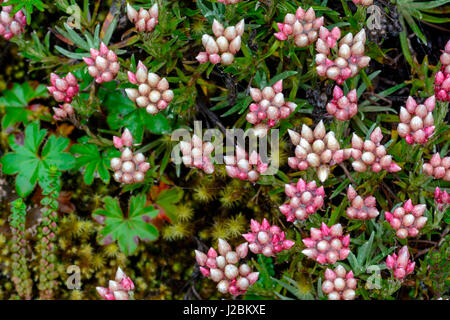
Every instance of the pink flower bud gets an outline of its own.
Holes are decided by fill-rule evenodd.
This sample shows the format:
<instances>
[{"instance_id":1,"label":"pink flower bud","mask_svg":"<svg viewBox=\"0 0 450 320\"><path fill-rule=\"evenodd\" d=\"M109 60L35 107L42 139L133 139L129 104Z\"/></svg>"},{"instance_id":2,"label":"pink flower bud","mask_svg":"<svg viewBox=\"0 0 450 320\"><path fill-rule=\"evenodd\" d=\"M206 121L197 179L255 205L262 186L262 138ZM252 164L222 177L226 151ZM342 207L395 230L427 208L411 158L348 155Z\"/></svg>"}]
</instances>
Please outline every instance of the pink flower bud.
<instances>
[{"instance_id":1,"label":"pink flower bud","mask_svg":"<svg viewBox=\"0 0 450 320\"><path fill-rule=\"evenodd\" d=\"M207 277L211 274L210 273L209 269L202 267L200 267L200 270L203 276Z\"/></svg>"},{"instance_id":2,"label":"pink flower bud","mask_svg":"<svg viewBox=\"0 0 450 320\"><path fill-rule=\"evenodd\" d=\"M276 93L278 93L282 92L283 86L283 80L280 80L276 82L272 87Z\"/></svg>"},{"instance_id":3,"label":"pink flower bud","mask_svg":"<svg viewBox=\"0 0 450 320\"><path fill-rule=\"evenodd\" d=\"M123 133L121 138L123 145L128 146L126 147L131 147L133 142L133 138L130 131L126 128Z\"/></svg>"},{"instance_id":4,"label":"pink flower bud","mask_svg":"<svg viewBox=\"0 0 450 320\"><path fill-rule=\"evenodd\" d=\"M207 52L201 52L197 55L196 59L198 60L200 64L204 64L204 63L208 62L209 58Z\"/></svg>"},{"instance_id":5,"label":"pink flower bud","mask_svg":"<svg viewBox=\"0 0 450 320\"><path fill-rule=\"evenodd\" d=\"M113 139L114 146L118 149L122 148L124 144L123 143L122 139L118 137L114 136Z\"/></svg>"},{"instance_id":6,"label":"pink flower bud","mask_svg":"<svg viewBox=\"0 0 450 320\"><path fill-rule=\"evenodd\" d=\"M204 253L197 250L195 250L196 259L197 263L201 266L204 266L206 262L207 258L206 254L204 254Z\"/></svg>"}]
</instances>

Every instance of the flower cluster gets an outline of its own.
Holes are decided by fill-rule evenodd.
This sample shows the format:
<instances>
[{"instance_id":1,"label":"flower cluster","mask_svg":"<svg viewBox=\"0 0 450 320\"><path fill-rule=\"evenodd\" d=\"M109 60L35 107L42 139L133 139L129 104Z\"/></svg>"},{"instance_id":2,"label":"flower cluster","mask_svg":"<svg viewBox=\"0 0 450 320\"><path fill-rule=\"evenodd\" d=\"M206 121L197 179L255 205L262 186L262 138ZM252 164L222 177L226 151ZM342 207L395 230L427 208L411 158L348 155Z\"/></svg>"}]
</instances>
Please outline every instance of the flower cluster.
<instances>
[{"instance_id":1,"label":"flower cluster","mask_svg":"<svg viewBox=\"0 0 450 320\"><path fill-rule=\"evenodd\" d=\"M195 167L202 170L208 174L212 174L214 171L214 166L211 160L211 154L214 149L214 145L210 142L203 142L201 138L194 134L190 142L184 141L180 141L180 149L183 155L182 160L186 167Z\"/></svg>"},{"instance_id":2,"label":"flower cluster","mask_svg":"<svg viewBox=\"0 0 450 320\"><path fill-rule=\"evenodd\" d=\"M435 96L430 96L423 104L419 104L411 97L408 98L406 102L406 108L401 106L400 113L400 122L397 129L399 136L403 137L409 145L415 143L424 144L428 141L429 137L433 135L435 127L434 126L433 110L434 110L436 101Z\"/></svg>"},{"instance_id":3,"label":"flower cluster","mask_svg":"<svg viewBox=\"0 0 450 320\"><path fill-rule=\"evenodd\" d=\"M310 229L311 238L306 238L302 240L306 247L302 252L303 254L321 264L333 264L337 261L346 259L350 252L349 248L350 239L350 235L343 236L343 230L341 224L336 224L330 227L329 228L323 221L320 229L314 228Z\"/></svg>"},{"instance_id":4,"label":"flower cluster","mask_svg":"<svg viewBox=\"0 0 450 320\"><path fill-rule=\"evenodd\" d=\"M23 32L26 25L26 18L22 10L15 13L13 17L10 15L13 9L13 5L8 5L10 6L5 6L1 7L0 16L0 35L4 37L4 39L9 40L15 36L20 34ZM6 2L9 0L0 0L0 4Z\"/></svg>"},{"instance_id":5,"label":"flower cluster","mask_svg":"<svg viewBox=\"0 0 450 320\"><path fill-rule=\"evenodd\" d=\"M344 150L340 150L340 146L335 136L333 130L327 133L324 125L321 120L314 130L305 125L302 126L301 134L291 130L288 130L292 143L296 146L295 151L295 157L288 157L288 164L291 168L300 170L301 171L305 170L309 167L315 168L318 177L321 182L325 181L328 177L330 170L330 166L341 162L350 157L350 152L344 152Z\"/></svg>"},{"instance_id":6,"label":"flower cluster","mask_svg":"<svg viewBox=\"0 0 450 320\"><path fill-rule=\"evenodd\" d=\"M174 95L173 91L169 89L169 84L166 78L161 78L156 74L148 71L147 67L139 60L136 73L128 72L128 78L131 83L138 85L138 89L130 88L125 89L128 98L134 102L138 107L145 108L148 113L153 115L158 113L160 111L166 109L168 105L173 99Z\"/></svg>"},{"instance_id":7,"label":"flower cluster","mask_svg":"<svg viewBox=\"0 0 450 320\"><path fill-rule=\"evenodd\" d=\"M294 220L306 220L309 216L317 211L323 205L325 192L323 186L318 188L315 181L307 183L302 179L300 178L296 184L285 184L285 193L290 198L289 202L280 206L279 208L282 214L284 214L289 222L294 222Z\"/></svg>"},{"instance_id":8,"label":"flower cluster","mask_svg":"<svg viewBox=\"0 0 450 320\"><path fill-rule=\"evenodd\" d=\"M211 36L206 34L202 35L202 43L206 51L204 52L200 52L196 58L201 64L205 63L209 61L213 64L221 63L225 65L229 65L233 63L235 54L240 50L241 46L242 36L244 32L245 23L243 19L235 26L224 27L221 23L214 19L212 30L217 39L215 39Z\"/></svg>"},{"instance_id":9,"label":"flower cluster","mask_svg":"<svg viewBox=\"0 0 450 320\"><path fill-rule=\"evenodd\" d=\"M440 101L450 101L450 39L446 45L444 51L440 57L440 60L442 64L442 69L436 73L435 78L435 92L436 98Z\"/></svg>"},{"instance_id":10,"label":"flower cluster","mask_svg":"<svg viewBox=\"0 0 450 320\"><path fill-rule=\"evenodd\" d=\"M324 274L325 280L322 284L322 291L328 295L328 300L354 300L356 295L355 292L357 285L357 280L355 279L352 271L347 272L343 266L339 265L333 270L327 268Z\"/></svg>"},{"instance_id":11,"label":"flower cluster","mask_svg":"<svg viewBox=\"0 0 450 320\"><path fill-rule=\"evenodd\" d=\"M74 111L73 106L69 103L64 103L63 105L59 105L59 108L55 107L53 107L53 109L55 113L52 117L56 120L63 120L67 118L68 116L69 118L72 117L74 115Z\"/></svg>"},{"instance_id":12,"label":"flower cluster","mask_svg":"<svg viewBox=\"0 0 450 320\"><path fill-rule=\"evenodd\" d=\"M397 238L404 239L409 236L414 237L419 234L419 230L423 228L427 221L427 217L424 217L423 214L426 208L426 204L419 204L414 206L411 199L408 199L403 205L396 208L393 213L385 212L385 216L386 220L396 232Z\"/></svg>"},{"instance_id":13,"label":"flower cluster","mask_svg":"<svg viewBox=\"0 0 450 320\"><path fill-rule=\"evenodd\" d=\"M88 66L88 71L90 75L94 78L97 83L100 83L112 81L116 76L120 68L120 66L117 60L117 57L114 51L108 49L108 47L102 42L99 50L92 48L90 50L91 57L84 57L83 59Z\"/></svg>"},{"instance_id":14,"label":"flower cluster","mask_svg":"<svg viewBox=\"0 0 450 320\"><path fill-rule=\"evenodd\" d=\"M117 181L125 184L138 183L144 180L146 171L150 168L150 164L145 161L145 157L141 152L134 155L130 148L133 143L133 138L129 130L125 129L121 137L113 137L115 147L121 151L121 158L113 157L110 162L111 167L114 171L114 179Z\"/></svg>"},{"instance_id":15,"label":"flower cluster","mask_svg":"<svg viewBox=\"0 0 450 320\"><path fill-rule=\"evenodd\" d=\"M268 168L268 164L262 162L260 157L258 153L254 151L248 156L244 149L238 145L236 145L235 152L235 156L224 156L224 161L226 165L226 171L228 175L232 178L237 178L241 180L247 180L253 183L257 181L262 173L266 172Z\"/></svg>"},{"instance_id":16,"label":"flower cluster","mask_svg":"<svg viewBox=\"0 0 450 320\"><path fill-rule=\"evenodd\" d=\"M438 152L431 157L431 158L429 163L425 163L422 168L424 173L429 176L433 176L436 179L442 179L445 181L450 181L450 156L445 157L441 158Z\"/></svg>"},{"instance_id":17,"label":"flower cluster","mask_svg":"<svg viewBox=\"0 0 450 320\"><path fill-rule=\"evenodd\" d=\"M450 206L450 197L449 193L445 190L443 191L438 187L437 186L434 193L434 197L435 201L438 205L438 209L439 211L443 211L449 204Z\"/></svg>"},{"instance_id":18,"label":"flower cluster","mask_svg":"<svg viewBox=\"0 0 450 320\"><path fill-rule=\"evenodd\" d=\"M376 200L374 196L369 196L363 199L362 197L358 195L355 189L350 185L347 191L347 196L352 205L346 209L346 213L348 218L352 219L367 220L372 219L378 216L379 212L376 207Z\"/></svg>"},{"instance_id":19,"label":"flower cluster","mask_svg":"<svg viewBox=\"0 0 450 320\"><path fill-rule=\"evenodd\" d=\"M145 10L145 9L141 7L138 13L132 6L127 3L127 15L130 21L135 24L136 30L139 32L152 32L158 23L158 6L156 2L149 10Z\"/></svg>"},{"instance_id":20,"label":"flower cluster","mask_svg":"<svg viewBox=\"0 0 450 320\"><path fill-rule=\"evenodd\" d=\"M228 242L222 239L218 239L218 247L219 255L214 248L210 248L206 254L195 249L196 260L200 268L201 273L206 277L208 277L218 283L217 286L218 291L224 294L229 293L235 296L245 293L249 286L256 282L259 277L259 272L253 272L248 264L239 264L239 260L245 258L248 253L248 243L246 242L238 246L234 252Z\"/></svg>"},{"instance_id":21,"label":"flower cluster","mask_svg":"<svg viewBox=\"0 0 450 320\"><path fill-rule=\"evenodd\" d=\"M62 78L54 73L51 72L50 79L52 86L47 87L49 92L54 98L58 102L62 102L71 103L73 98L79 91L79 87L78 82L76 78L73 74L69 72L66 76Z\"/></svg>"},{"instance_id":22,"label":"flower cluster","mask_svg":"<svg viewBox=\"0 0 450 320\"><path fill-rule=\"evenodd\" d=\"M368 65L370 61L370 57L364 55L365 49L366 34L364 29L355 35L349 33L340 40L339 44L339 48L336 48L337 56L335 60L328 59L328 57L332 49L336 47L339 34L340 37L340 32L335 31L333 36L333 31L329 32L326 28L322 27L320 30L319 38L316 43L316 49L318 53L315 58L315 61L317 66L316 70L319 76L326 76L330 79L335 80L338 84L342 84L345 80L358 74L360 70Z\"/></svg>"},{"instance_id":23,"label":"flower cluster","mask_svg":"<svg viewBox=\"0 0 450 320\"><path fill-rule=\"evenodd\" d=\"M295 15L290 13L285 16L284 23L277 23L279 31L273 35L280 41L287 40L289 36L293 36L295 46L300 47L305 47L317 41L319 28L322 27L324 23L324 18L322 17L317 18L313 8L309 8L306 12L300 6L297 10Z\"/></svg>"},{"instance_id":24,"label":"flower cluster","mask_svg":"<svg viewBox=\"0 0 450 320\"><path fill-rule=\"evenodd\" d=\"M254 102L250 104L249 109L250 110L246 117L248 122L255 125L256 135L261 136L266 134L268 129L276 125L280 119L287 118L296 109L297 105L292 102L287 102L284 100L284 96L282 92L282 79L272 86L268 86L261 90L257 88L250 88L250 94Z\"/></svg>"},{"instance_id":25,"label":"flower cluster","mask_svg":"<svg viewBox=\"0 0 450 320\"><path fill-rule=\"evenodd\" d=\"M355 171L360 172L364 172L369 169L376 173L381 171L383 169L389 172L399 172L401 169L396 163L392 162L392 156L387 154L385 146L380 144L383 137L380 127L376 127L370 135L370 140L363 141L360 137L353 133L351 156L354 160L352 164Z\"/></svg>"},{"instance_id":26,"label":"flower cluster","mask_svg":"<svg viewBox=\"0 0 450 320\"><path fill-rule=\"evenodd\" d=\"M333 100L327 104L326 108L329 114L333 115L336 119L342 121L346 121L356 115L358 111L357 100L357 94L356 89L351 90L345 97L343 90L339 86L335 86L333 92Z\"/></svg>"},{"instance_id":27,"label":"flower cluster","mask_svg":"<svg viewBox=\"0 0 450 320\"><path fill-rule=\"evenodd\" d=\"M371 6L373 4L373 0L352 0L353 3L357 5L367 6Z\"/></svg>"},{"instance_id":28,"label":"flower cluster","mask_svg":"<svg viewBox=\"0 0 450 320\"><path fill-rule=\"evenodd\" d=\"M398 279L402 279L413 272L415 266L415 262L409 260L410 254L406 245L399 250L398 255L394 253L388 256L386 260L386 264L387 268L394 271L394 277Z\"/></svg>"},{"instance_id":29,"label":"flower cluster","mask_svg":"<svg viewBox=\"0 0 450 320\"><path fill-rule=\"evenodd\" d=\"M274 255L281 252L281 251L290 249L295 243L294 241L290 240L286 240L285 234L278 226L274 225L271 226L268 221L264 218L261 224L256 221L252 219L251 222L251 232L242 235L248 242L250 251L255 254L262 254L267 257L276 256Z\"/></svg>"},{"instance_id":30,"label":"flower cluster","mask_svg":"<svg viewBox=\"0 0 450 320\"><path fill-rule=\"evenodd\" d=\"M108 288L102 287L96 287L97 292L103 299L108 300L130 300L133 294L133 291L135 287L133 282L131 278L127 277L120 267L119 267L117 271L115 276L115 280L110 280Z\"/></svg>"}]
</instances>

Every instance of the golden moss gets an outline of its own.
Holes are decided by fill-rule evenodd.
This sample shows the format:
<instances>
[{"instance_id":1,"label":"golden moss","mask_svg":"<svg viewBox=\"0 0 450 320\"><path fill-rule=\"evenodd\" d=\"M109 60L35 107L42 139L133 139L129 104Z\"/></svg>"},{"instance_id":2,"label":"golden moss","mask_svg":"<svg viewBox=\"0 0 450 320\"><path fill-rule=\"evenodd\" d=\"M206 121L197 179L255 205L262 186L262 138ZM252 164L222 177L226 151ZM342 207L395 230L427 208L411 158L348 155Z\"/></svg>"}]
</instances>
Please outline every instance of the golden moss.
<instances>
[{"instance_id":1,"label":"golden moss","mask_svg":"<svg viewBox=\"0 0 450 320\"><path fill-rule=\"evenodd\" d=\"M190 234L191 230L190 225L182 222L178 222L171 225L166 226L163 230L163 238L167 240L179 240L186 237Z\"/></svg>"},{"instance_id":2,"label":"golden moss","mask_svg":"<svg viewBox=\"0 0 450 320\"><path fill-rule=\"evenodd\" d=\"M70 296L70 300L83 300L83 292L80 290L71 290Z\"/></svg>"},{"instance_id":3,"label":"golden moss","mask_svg":"<svg viewBox=\"0 0 450 320\"><path fill-rule=\"evenodd\" d=\"M211 187L206 184L201 184L195 188L194 189L193 196L194 200L195 200L202 203L207 203L213 200L214 199L214 195L213 190Z\"/></svg>"},{"instance_id":4,"label":"golden moss","mask_svg":"<svg viewBox=\"0 0 450 320\"><path fill-rule=\"evenodd\" d=\"M211 237L216 241L220 238L227 240L229 238L229 234L227 229L226 222L224 221L216 221L213 226L211 232Z\"/></svg>"},{"instance_id":5,"label":"golden moss","mask_svg":"<svg viewBox=\"0 0 450 320\"><path fill-rule=\"evenodd\" d=\"M101 270L104 267L105 263L105 259L101 253L94 255L91 260L92 268L97 271L97 270Z\"/></svg>"},{"instance_id":6,"label":"golden moss","mask_svg":"<svg viewBox=\"0 0 450 320\"><path fill-rule=\"evenodd\" d=\"M193 208L185 204L182 204L177 206L177 220L183 222L188 221L192 219L194 215L194 211Z\"/></svg>"},{"instance_id":7,"label":"golden moss","mask_svg":"<svg viewBox=\"0 0 450 320\"><path fill-rule=\"evenodd\" d=\"M106 256L112 258L114 258L118 256L120 252L120 250L117 244L116 243L112 243L103 247L103 251Z\"/></svg>"},{"instance_id":8,"label":"golden moss","mask_svg":"<svg viewBox=\"0 0 450 320\"><path fill-rule=\"evenodd\" d=\"M240 237L246 230L247 225L247 221L245 217L240 213L239 214L226 220L225 222L225 226L227 231L227 238L231 238Z\"/></svg>"}]
</instances>

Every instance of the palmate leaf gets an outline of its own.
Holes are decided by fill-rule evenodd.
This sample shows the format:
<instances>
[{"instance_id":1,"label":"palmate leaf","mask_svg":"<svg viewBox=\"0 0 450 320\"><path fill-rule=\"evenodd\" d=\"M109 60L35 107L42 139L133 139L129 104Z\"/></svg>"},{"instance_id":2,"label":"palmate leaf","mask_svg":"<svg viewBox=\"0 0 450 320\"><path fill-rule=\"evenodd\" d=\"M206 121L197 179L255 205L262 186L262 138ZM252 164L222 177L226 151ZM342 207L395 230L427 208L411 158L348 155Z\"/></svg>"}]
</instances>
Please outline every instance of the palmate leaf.
<instances>
[{"instance_id":1,"label":"palmate leaf","mask_svg":"<svg viewBox=\"0 0 450 320\"><path fill-rule=\"evenodd\" d=\"M15 83L11 90L5 90L2 94L4 95L0 99L0 106L4 106L6 113L2 120L2 128L6 129L7 127L12 126L18 123L22 122L27 123L29 113L32 113L27 108L30 102L34 99L48 96L46 88L44 85L38 85L34 90L29 83L25 83L21 84Z\"/></svg>"},{"instance_id":2,"label":"palmate leaf","mask_svg":"<svg viewBox=\"0 0 450 320\"><path fill-rule=\"evenodd\" d=\"M156 200L156 204L162 208L164 209L164 211L171 221L175 221L177 213L176 204L177 203L182 199L183 195L183 190L178 188L174 188L163 191L159 194Z\"/></svg>"},{"instance_id":3,"label":"palmate leaf","mask_svg":"<svg viewBox=\"0 0 450 320\"><path fill-rule=\"evenodd\" d=\"M114 91L107 95L104 104L108 108L109 114L107 120L110 127L114 130L122 128L128 128L135 139L136 143L141 143L145 127L151 132L157 134L162 134L167 132L170 130L170 126L166 117L161 112L155 115L151 115L146 112L145 108L137 108L134 103L118 91Z\"/></svg>"},{"instance_id":4,"label":"palmate leaf","mask_svg":"<svg viewBox=\"0 0 450 320\"><path fill-rule=\"evenodd\" d=\"M83 178L84 176L84 182L88 185L92 184L97 172L99 178L106 184L110 182L109 163L113 153L117 153L113 156L118 156L121 154L116 150L110 150L113 152L105 153L100 153L97 145L91 144L85 143L87 144L78 144L74 145L70 148L70 152L76 157L75 171L83 167L85 168Z\"/></svg>"},{"instance_id":5,"label":"palmate leaf","mask_svg":"<svg viewBox=\"0 0 450 320\"><path fill-rule=\"evenodd\" d=\"M117 198L107 197L104 198L105 208L95 210L93 214L94 218L101 216L105 218L104 223L104 227L100 232L102 238L111 237L112 241L117 241L121 250L127 255L132 255L137 248L139 240L150 241L157 239L158 235L158 231L155 226L147 222L158 215L158 211L152 206L146 206L146 196L142 194L131 197L129 205L128 216L124 215L120 206Z\"/></svg>"},{"instance_id":6,"label":"palmate leaf","mask_svg":"<svg viewBox=\"0 0 450 320\"><path fill-rule=\"evenodd\" d=\"M64 152L67 148L69 144L69 139L52 135L49 138L42 149L41 155L39 155L39 149L48 131L44 129L40 129L39 123L35 122L26 127L24 145L19 145L15 143L13 134L10 137L10 146L14 152L8 153L0 159L2 166L2 173L12 175L17 174L15 184L18 194L22 197L29 195L38 181L41 185L48 177L50 167L55 166L58 170L63 171L71 169L75 163L74 157L68 153Z\"/></svg>"}]
</instances>

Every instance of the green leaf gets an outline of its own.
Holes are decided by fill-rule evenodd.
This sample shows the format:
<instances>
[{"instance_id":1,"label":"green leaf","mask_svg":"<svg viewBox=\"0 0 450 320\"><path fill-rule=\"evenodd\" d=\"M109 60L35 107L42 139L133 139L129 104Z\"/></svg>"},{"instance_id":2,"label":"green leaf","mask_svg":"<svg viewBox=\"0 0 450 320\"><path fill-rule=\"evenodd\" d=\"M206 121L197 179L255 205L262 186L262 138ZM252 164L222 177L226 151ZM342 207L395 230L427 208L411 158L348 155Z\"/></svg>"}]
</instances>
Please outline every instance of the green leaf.
<instances>
[{"instance_id":1,"label":"green leaf","mask_svg":"<svg viewBox=\"0 0 450 320\"><path fill-rule=\"evenodd\" d=\"M269 81L269 86L273 86L274 84L280 80L286 79L287 78L293 75L296 75L297 73L297 71L286 71L279 74L272 78L270 82Z\"/></svg>"},{"instance_id":2,"label":"green leaf","mask_svg":"<svg viewBox=\"0 0 450 320\"><path fill-rule=\"evenodd\" d=\"M120 207L118 198L104 197L105 209L98 209L93 212L93 217L97 219L100 215L105 217L104 226L100 232L101 238L111 237L113 241L117 241L121 250L127 255L133 254L139 244L139 240L150 241L157 239L158 235L158 231L155 226L149 223L149 220L157 216L159 212L152 206L146 206L146 197L144 193L130 198L128 214L126 217Z\"/></svg>"},{"instance_id":3,"label":"green leaf","mask_svg":"<svg viewBox=\"0 0 450 320\"><path fill-rule=\"evenodd\" d=\"M165 190L159 194L156 200L156 204L164 209L165 212L171 221L175 221L177 216L176 203L177 203L182 199L183 195L183 190L179 188L170 188L172 189Z\"/></svg>"},{"instance_id":4,"label":"green leaf","mask_svg":"<svg viewBox=\"0 0 450 320\"><path fill-rule=\"evenodd\" d=\"M142 141L144 130L146 128L153 133L158 134L162 134L170 131L170 126L166 117L161 112L155 115L151 115L146 112L145 108L137 108L134 103L118 91L113 92L108 94L104 103L109 112L107 119L109 125L114 131L125 127L129 129L135 139L136 144Z\"/></svg>"},{"instance_id":5,"label":"green leaf","mask_svg":"<svg viewBox=\"0 0 450 320\"><path fill-rule=\"evenodd\" d=\"M0 159L2 166L3 173L12 175L17 174L15 182L16 189L21 198L30 194L39 180L41 187L49 177L49 169L53 166L62 171L71 169L75 163L73 156L63 151L68 147L69 139L52 135L49 138L42 149L41 155L38 154L40 146L43 142L47 132L45 129L40 129L38 121L26 126L25 133L24 145L18 145L14 143L13 139L10 139L11 147L15 152L8 153Z\"/></svg>"},{"instance_id":6,"label":"green leaf","mask_svg":"<svg viewBox=\"0 0 450 320\"><path fill-rule=\"evenodd\" d=\"M405 23L403 18L401 16L400 20L403 30L399 35L400 42L403 54L404 54L405 58L412 68L417 69L417 68L413 60L411 53L409 49L406 31L406 28Z\"/></svg>"},{"instance_id":7,"label":"green leaf","mask_svg":"<svg viewBox=\"0 0 450 320\"><path fill-rule=\"evenodd\" d=\"M368 241L363 244L363 245L359 247L357 256L358 264L362 266L365 266L368 259L370 255L372 248L375 232L373 231Z\"/></svg>"},{"instance_id":8,"label":"green leaf","mask_svg":"<svg viewBox=\"0 0 450 320\"><path fill-rule=\"evenodd\" d=\"M356 275L358 275L361 271L362 268L354 254L351 251L348 256L348 260L350 264L351 268L355 274Z\"/></svg>"},{"instance_id":9,"label":"green leaf","mask_svg":"<svg viewBox=\"0 0 450 320\"><path fill-rule=\"evenodd\" d=\"M98 146L91 144L78 144L74 145L70 148L70 152L76 157L75 169L78 170L83 167L85 167L84 178L85 183L88 185L92 184L95 176L95 172L97 172L101 180L105 183L109 183L110 179L110 174L108 170L110 159L99 152Z\"/></svg>"},{"instance_id":10,"label":"green leaf","mask_svg":"<svg viewBox=\"0 0 450 320\"><path fill-rule=\"evenodd\" d=\"M11 90L6 90L2 92L3 95L0 99L0 105L5 108L6 113L2 120L2 126L5 130L8 127L13 126L20 122L27 123L28 121L28 117L32 112L27 108L31 101L37 98L48 97L47 89L44 85L40 85L33 89L28 83L18 84L16 82Z\"/></svg>"}]
</instances>

